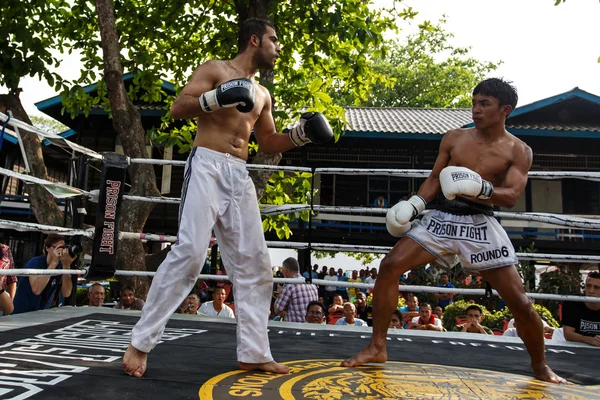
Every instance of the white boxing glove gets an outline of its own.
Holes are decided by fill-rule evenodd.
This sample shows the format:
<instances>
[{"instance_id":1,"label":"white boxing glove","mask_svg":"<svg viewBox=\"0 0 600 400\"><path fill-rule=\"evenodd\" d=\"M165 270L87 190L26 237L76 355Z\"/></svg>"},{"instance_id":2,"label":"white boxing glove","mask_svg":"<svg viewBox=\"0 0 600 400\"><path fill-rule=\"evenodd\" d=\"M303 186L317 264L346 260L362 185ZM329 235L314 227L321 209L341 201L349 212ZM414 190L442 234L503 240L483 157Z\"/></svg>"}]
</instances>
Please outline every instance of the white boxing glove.
<instances>
[{"instance_id":1,"label":"white boxing glove","mask_svg":"<svg viewBox=\"0 0 600 400\"><path fill-rule=\"evenodd\" d=\"M386 226L389 233L393 236L400 237L410 230L411 226L411 221L421 212L426 209L426 201L420 196L416 195L405 201L406 200L401 201L389 209L386 215Z\"/></svg>"},{"instance_id":2,"label":"white boxing glove","mask_svg":"<svg viewBox=\"0 0 600 400\"><path fill-rule=\"evenodd\" d=\"M443 194L447 199L452 200L458 195L462 195L466 196L475 197L479 199L489 199L492 195L494 191L494 187L490 182L483 180L479 174L465 167L452 166L448 166L441 171L439 178Z\"/></svg>"}]
</instances>

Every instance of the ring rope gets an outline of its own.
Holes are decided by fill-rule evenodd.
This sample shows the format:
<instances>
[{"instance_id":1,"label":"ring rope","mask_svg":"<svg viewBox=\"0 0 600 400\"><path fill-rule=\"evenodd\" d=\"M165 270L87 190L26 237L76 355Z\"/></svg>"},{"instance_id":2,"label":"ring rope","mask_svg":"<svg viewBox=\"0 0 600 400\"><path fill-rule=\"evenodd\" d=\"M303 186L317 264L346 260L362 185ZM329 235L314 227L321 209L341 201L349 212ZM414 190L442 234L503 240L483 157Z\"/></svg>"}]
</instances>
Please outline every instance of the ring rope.
<instances>
[{"instance_id":1,"label":"ring rope","mask_svg":"<svg viewBox=\"0 0 600 400\"><path fill-rule=\"evenodd\" d=\"M34 231L48 234L49 233L53 233L60 234L64 236L82 236L90 238L94 238L94 228L90 228L86 230L75 229L59 227L34 223L23 222L0 219L0 229L11 229L23 232ZM173 242L177 241L177 236L173 235L165 235L150 233L124 232L119 232L119 239L139 239L160 242Z\"/></svg>"},{"instance_id":2,"label":"ring rope","mask_svg":"<svg viewBox=\"0 0 600 400\"><path fill-rule=\"evenodd\" d=\"M486 295L485 289L444 288L428 286L404 285L399 285L398 289L403 292L418 293L449 293L471 295ZM10 270L0 270L0 275L27 276L85 275L88 270L50 270L28 269L14 269ZM581 302L600 302L600 297L594 297L555 294L535 293L526 293L527 297L540 300L572 301ZM121 276L153 277L156 273L152 271L138 271L116 270L114 276ZM341 287L367 289L374 288L375 284L336 281L334 286ZM225 281L230 282L229 277L225 275L221 275L199 274L197 279L221 282ZM273 278L274 283L289 284L303 284L307 282L304 278ZM311 282L315 284L325 286L333 286L331 281L315 279ZM496 297L499 294L494 290L492 292Z\"/></svg>"},{"instance_id":3,"label":"ring rope","mask_svg":"<svg viewBox=\"0 0 600 400\"><path fill-rule=\"evenodd\" d=\"M103 156L99 153L93 150L77 144L66 139L56 134L45 131L35 126L0 112L0 122L6 122L10 119L9 125L26 130L35 134L55 145L63 147L59 144L64 143L73 150L80 153L85 154L95 159L103 160ZM345 168L315 168L314 174L331 174L350 175L354 174L369 175L380 175L413 177L428 177L432 170L396 169L375 169ZM554 171L550 172L542 171L530 171L528 177L544 179L556 179L571 178L596 181L600 181L600 172L568 171ZM184 160L160 160L140 158L128 158L128 163L182 166L186 165ZM312 172L311 168L303 167L291 167L262 165L255 165L249 164L247 168L257 170L283 170L301 172Z\"/></svg>"},{"instance_id":4,"label":"ring rope","mask_svg":"<svg viewBox=\"0 0 600 400\"><path fill-rule=\"evenodd\" d=\"M533 253L515 252L518 258L524 260L547 260L556 262L575 263L600 263L600 256L580 255L555 254L539 253ZM355 245L319 243L321 244L311 244L311 249L322 251L353 252L388 254L392 247L385 246L377 246ZM272 248L307 249L309 244L300 242L289 242L267 241L267 246Z\"/></svg>"},{"instance_id":5,"label":"ring rope","mask_svg":"<svg viewBox=\"0 0 600 400\"><path fill-rule=\"evenodd\" d=\"M28 231L37 231L43 233L57 233L66 236L84 236L92 239L94 235L94 229L80 230L33 223L13 221L0 219L0 229L12 229L23 232ZM557 262L574 263L600 263L600 256L555 254L533 253L521 253L517 252L516 254L519 259L526 260L545 260ZM384 254L388 253L393 247L383 246L351 245L342 244L314 243L310 245L313 250L347 252L358 252ZM163 235L151 233L119 232L119 239L139 239L151 241L166 242L177 242L177 236L173 235ZM301 242L293 242L267 241L267 246L271 248L296 249L307 249L309 244Z\"/></svg>"},{"instance_id":6,"label":"ring rope","mask_svg":"<svg viewBox=\"0 0 600 400\"><path fill-rule=\"evenodd\" d=\"M546 223L562 227L569 227L590 230L600 230L600 218L586 218L558 215L560 214L543 213L511 212L495 211L494 216L502 218L526 221L533 221ZM332 213L355 213L385 215L389 208L361 207L335 206L328 206L316 205L313 207L315 212ZM310 206L302 204L284 204L286 205L269 206L260 211L262 215L276 215L284 213L291 213L311 210ZM426 214L430 210L426 210L421 214Z\"/></svg>"},{"instance_id":7,"label":"ring rope","mask_svg":"<svg viewBox=\"0 0 600 400\"><path fill-rule=\"evenodd\" d=\"M62 143L66 144L70 148L75 151L97 159L103 159L102 155L92 150L63 138L59 135L43 131L39 128L22 121L15 118L11 118L0 111L0 121L6 122L10 118L10 124L14 127L20 128L38 135L39 136L60 147Z\"/></svg>"},{"instance_id":8,"label":"ring rope","mask_svg":"<svg viewBox=\"0 0 600 400\"><path fill-rule=\"evenodd\" d=\"M247 164L247 170L270 171L278 171L301 172L305 172L312 173L311 168L305 167L277 166L279 165L269 165ZM159 159L137 158L128 158L128 164L140 164L161 165L180 166L184 167L187 161L183 160L169 160Z\"/></svg>"},{"instance_id":9,"label":"ring rope","mask_svg":"<svg viewBox=\"0 0 600 400\"><path fill-rule=\"evenodd\" d=\"M527 221L534 221L546 223L563 227L577 228L591 230L600 230L600 221L598 218L594 219L564 216L556 214L544 213L504 212L499 211L494 213L495 216L503 218ZM0 167L0 174L16 178L26 182L40 184L58 198L70 197L74 196L83 195L90 197L93 201L97 201L98 193L95 191L89 192L63 184L57 183L12 171ZM364 207L330 206L314 205L313 209L318 212L347 213L359 213L384 214L387 212L387 208ZM285 204L287 205L268 206L261 211L261 215L271 215L285 213L292 213L310 210L312 206L303 204ZM133 201L139 201L159 203L180 204L181 198L124 195L122 199Z\"/></svg>"},{"instance_id":10,"label":"ring rope","mask_svg":"<svg viewBox=\"0 0 600 400\"><path fill-rule=\"evenodd\" d=\"M416 178L427 178L431 174L431 170L421 169L373 169L351 168L315 168L315 174L342 175L373 175ZM544 171L531 171L527 174L530 178L543 179L557 179L570 178L595 181L600 181L600 172L570 171L554 171L550 172Z\"/></svg>"}]
</instances>

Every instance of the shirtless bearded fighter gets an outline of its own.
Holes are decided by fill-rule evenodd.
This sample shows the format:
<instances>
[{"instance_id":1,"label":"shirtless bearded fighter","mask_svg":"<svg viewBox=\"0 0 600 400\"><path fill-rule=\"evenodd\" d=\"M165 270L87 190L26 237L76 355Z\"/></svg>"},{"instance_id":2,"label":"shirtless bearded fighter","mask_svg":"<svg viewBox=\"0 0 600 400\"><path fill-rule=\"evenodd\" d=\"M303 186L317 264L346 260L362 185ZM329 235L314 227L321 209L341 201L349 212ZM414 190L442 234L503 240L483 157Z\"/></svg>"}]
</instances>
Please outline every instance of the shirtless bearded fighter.
<instances>
[{"instance_id":1,"label":"shirtless bearded fighter","mask_svg":"<svg viewBox=\"0 0 600 400\"><path fill-rule=\"evenodd\" d=\"M173 104L170 114L177 119L197 118L198 126L193 148L186 164L179 215L178 240L156 273L139 321L133 329L131 342L123 359L124 372L140 378L146 370L147 355L159 341L169 318L191 290L204 264L212 231L216 233L222 257L233 285L237 318L237 357L239 368L247 370L261 370L277 373L289 373L288 367L274 361L270 350L267 327L273 281L270 259L264 236L255 188L247 172L248 143L253 130L261 151L267 153L279 153L310 142L323 143L333 140L333 133L325 117L319 113L304 113L289 135L276 132L272 112L271 97L267 89L256 82L253 77L259 69L272 69L280 52L279 42L274 27L267 21L252 18L241 25L238 39L239 47L237 56L232 60L213 60L200 65Z\"/></svg>"}]
</instances>

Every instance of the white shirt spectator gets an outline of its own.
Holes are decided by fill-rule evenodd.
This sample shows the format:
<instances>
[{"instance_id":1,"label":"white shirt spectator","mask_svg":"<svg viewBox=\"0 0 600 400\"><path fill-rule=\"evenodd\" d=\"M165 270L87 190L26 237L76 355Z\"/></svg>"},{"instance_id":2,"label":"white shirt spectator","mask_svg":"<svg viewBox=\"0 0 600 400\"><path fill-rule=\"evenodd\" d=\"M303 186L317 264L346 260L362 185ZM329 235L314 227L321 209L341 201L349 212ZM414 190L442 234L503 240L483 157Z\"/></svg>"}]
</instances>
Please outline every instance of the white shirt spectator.
<instances>
[{"instance_id":1,"label":"white shirt spectator","mask_svg":"<svg viewBox=\"0 0 600 400\"><path fill-rule=\"evenodd\" d=\"M365 279L365 283L368 284L375 284L376 280L376 278L371 277L373 276L369 276Z\"/></svg>"},{"instance_id":2,"label":"white shirt spectator","mask_svg":"<svg viewBox=\"0 0 600 400\"><path fill-rule=\"evenodd\" d=\"M510 329L515 328L515 322L514 318L512 318L507 325L507 330ZM549 327L548 323L546 321L542 319L543 326L544 328Z\"/></svg>"},{"instance_id":3,"label":"white shirt spectator","mask_svg":"<svg viewBox=\"0 0 600 400\"><path fill-rule=\"evenodd\" d=\"M516 328L507 328L506 332L505 330L502 336L513 337L519 337L517 332Z\"/></svg>"},{"instance_id":4,"label":"white shirt spectator","mask_svg":"<svg viewBox=\"0 0 600 400\"><path fill-rule=\"evenodd\" d=\"M434 318L434 325L437 326L442 327L442 321L438 318ZM414 317L411 322L412 322L413 325L419 324L419 321L420 317L418 316L416 317Z\"/></svg>"},{"instance_id":5,"label":"white shirt spectator","mask_svg":"<svg viewBox=\"0 0 600 400\"><path fill-rule=\"evenodd\" d=\"M361 319L355 318L355 321L354 326L368 326L366 322ZM341 318L334 324L337 325L349 325L346 320L346 318Z\"/></svg>"},{"instance_id":6,"label":"white shirt spectator","mask_svg":"<svg viewBox=\"0 0 600 400\"><path fill-rule=\"evenodd\" d=\"M212 300L207 302L203 303L198 311L198 314L203 315L210 317L234 318L235 318L234 312L230 307L225 304L223 304L221 311L217 312L214 308Z\"/></svg>"},{"instance_id":7,"label":"white shirt spectator","mask_svg":"<svg viewBox=\"0 0 600 400\"><path fill-rule=\"evenodd\" d=\"M337 276L334 276L328 275L324 277L324 280L337 282L338 280ZM325 289L327 291L336 291L336 286L326 286Z\"/></svg>"}]
</instances>

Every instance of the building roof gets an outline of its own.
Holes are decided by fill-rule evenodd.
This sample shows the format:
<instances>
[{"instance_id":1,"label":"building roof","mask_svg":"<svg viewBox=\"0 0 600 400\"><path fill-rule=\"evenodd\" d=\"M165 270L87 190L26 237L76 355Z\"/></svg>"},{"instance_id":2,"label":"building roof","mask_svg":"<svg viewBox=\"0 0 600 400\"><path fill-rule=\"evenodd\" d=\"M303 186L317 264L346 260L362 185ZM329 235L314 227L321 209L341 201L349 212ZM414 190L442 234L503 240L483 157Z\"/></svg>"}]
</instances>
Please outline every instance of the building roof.
<instances>
[{"instance_id":1,"label":"building roof","mask_svg":"<svg viewBox=\"0 0 600 400\"><path fill-rule=\"evenodd\" d=\"M577 88L573 90L517 108L506 121L506 126L508 130L516 134L552 135L560 136L577 132L585 137L592 133L600 133L600 97ZM345 132L351 136L374 136L385 137L389 135L421 135L425 134L434 135L440 135L452 129L473 126L470 109L393 108L346 107L346 116L349 122Z\"/></svg>"},{"instance_id":2,"label":"building roof","mask_svg":"<svg viewBox=\"0 0 600 400\"><path fill-rule=\"evenodd\" d=\"M471 109L436 109L414 108L381 108L359 107L346 108L346 117L348 121L347 132L360 133L433 134L443 134L449 130L468 124L471 120Z\"/></svg>"}]
</instances>

